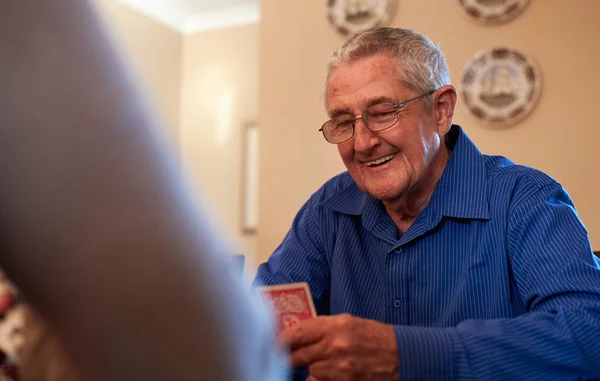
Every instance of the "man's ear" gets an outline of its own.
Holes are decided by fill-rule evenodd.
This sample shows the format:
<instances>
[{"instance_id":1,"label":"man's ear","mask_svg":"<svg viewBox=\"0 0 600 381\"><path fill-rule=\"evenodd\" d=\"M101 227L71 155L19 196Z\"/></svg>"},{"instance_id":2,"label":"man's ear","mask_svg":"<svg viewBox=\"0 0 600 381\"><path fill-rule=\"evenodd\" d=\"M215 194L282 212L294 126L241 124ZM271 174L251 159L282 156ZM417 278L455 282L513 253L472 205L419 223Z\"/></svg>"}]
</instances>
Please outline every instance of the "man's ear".
<instances>
[{"instance_id":1,"label":"man's ear","mask_svg":"<svg viewBox=\"0 0 600 381\"><path fill-rule=\"evenodd\" d=\"M446 85L435 91L433 99L433 108L435 115L438 128L438 132L442 137L450 130L453 120L454 113L457 101L457 93L455 88L451 85Z\"/></svg>"}]
</instances>

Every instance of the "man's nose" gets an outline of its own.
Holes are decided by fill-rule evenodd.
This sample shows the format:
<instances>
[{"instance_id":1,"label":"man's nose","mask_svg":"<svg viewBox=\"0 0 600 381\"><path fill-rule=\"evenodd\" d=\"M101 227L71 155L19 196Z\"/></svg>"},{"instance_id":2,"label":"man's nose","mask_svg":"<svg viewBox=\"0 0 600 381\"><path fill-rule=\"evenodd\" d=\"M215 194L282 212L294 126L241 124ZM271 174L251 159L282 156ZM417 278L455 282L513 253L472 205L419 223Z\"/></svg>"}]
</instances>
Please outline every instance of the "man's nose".
<instances>
[{"instance_id":1,"label":"man's nose","mask_svg":"<svg viewBox=\"0 0 600 381\"><path fill-rule=\"evenodd\" d=\"M367 151L371 149L379 143L379 137L377 133L369 129L364 122L363 118L358 118L355 120L354 131L354 145L355 151Z\"/></svg>"}]
</instances>

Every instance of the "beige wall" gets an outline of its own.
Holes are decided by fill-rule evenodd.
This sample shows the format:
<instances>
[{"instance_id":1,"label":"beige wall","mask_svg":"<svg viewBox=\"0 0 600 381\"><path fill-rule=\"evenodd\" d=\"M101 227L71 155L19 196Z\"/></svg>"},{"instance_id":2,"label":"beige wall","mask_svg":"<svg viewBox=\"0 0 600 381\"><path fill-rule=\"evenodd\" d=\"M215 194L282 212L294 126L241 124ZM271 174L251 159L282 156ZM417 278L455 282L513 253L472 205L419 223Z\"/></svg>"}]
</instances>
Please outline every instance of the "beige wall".
<instances>
[{"instance_id":1,"label":"beige wall","mask_svg":"<svg viewBox=\"0 0 600 381\"><path fill-rule=\"evenodd\" d=\"M163 119L168 130L176 145L179 133L180 115L180 90L182 79L181 73L183 48L183 36L178 32L114 0L95 0L96 4L104 17L104 21L115 42L119 47L126 58L149 100L157 107L159 116Z\"/></svg>"},{"instance_id":2,"label":"beige wall","mask_svg":"<svg viewBox=\"0 0 600 381\"><path fill-rule=\"evenodd\" d=\"M507 25L498 27L484 27L473 23L460 12L456 0L402 0L392 24L417 30L430 36L446 53L454 83L458 82L463 65L478 50L498 45L505 45L519 49L535 58L540 65L544 81L544 87L540 103L529 119L512 128L495 130L478 125L459 105L455 121L461 124L484 152L505 155L517 162L540 168L562 182L573 198L596 248L600 250L600 156L595 149L600 139L600 130L593 116L597 107L596 89L600 88L600 79L596 69L600 64L600 53L595 49L600 32L600 2L593 0L555 0L533 1L520 17ZM328 178L344 169L335 147L327 144L317 131L326 116L322 104L324 70L328 55L344 41L326 22L324 1L261 0L260 50L260 88L259 119L261 130L261 149L260 166L261 178L257 256L263 262L284 237L298 208Z\"/></svg>"},{"instance_id":3,"label":"beige wall","mask_svg":"<svg viewBox=\"0 0 600 381\"><path fill-rule=\"evenodd\" d=\"M184 35L114 0L95 0L109 30L140 81L146 87L146 92L164 119L193 186L208 203L214 218L221 224L223 231L230 236L233 252L246 254L249 273L254 271L255 236L242 234L240 224L241 216L242 124L248 121L256 121L258 110L258 25L252 25L227 28L188 35Z\"/></svg>"},{"instance_id":4,"label":"beige wall","mask_svg":"<svg viewBox=\"0 0 600 381\"><path fill-rule=\"evenodd\" d=\"M250 271L254 269L255 236L241 235L241 225L242 127L245 122L257 120L258 109L258 25L247 25L184 36L183 75L180 134L180 144L183 161L202 195L209 203L235 244L234 251L246 254Z\"/></svg>"}]
</instances>

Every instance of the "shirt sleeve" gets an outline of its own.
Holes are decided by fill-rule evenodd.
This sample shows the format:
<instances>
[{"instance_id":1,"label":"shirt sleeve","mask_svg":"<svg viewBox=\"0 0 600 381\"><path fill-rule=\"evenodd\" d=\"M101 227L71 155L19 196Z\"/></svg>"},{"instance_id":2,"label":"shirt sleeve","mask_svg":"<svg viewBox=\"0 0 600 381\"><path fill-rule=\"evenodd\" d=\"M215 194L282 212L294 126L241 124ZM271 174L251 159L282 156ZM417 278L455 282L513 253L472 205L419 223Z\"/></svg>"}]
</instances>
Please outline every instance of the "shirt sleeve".
<instances>
[{"instance_id":1,"label":"shirt sleeve","mask_svg":"<svg viewBox=\"0 0 600 381\"><path fill-rule=\"evenodd\" d=\"M293 222L292 227L283 241L266 262L259 266L254 283L256 286L282 284L297 282L308 282L318 315L329 315L330 268L325 252L315 208L315 195L300 209Z\"/></svg>"},{"instance_id":2,"label":"shirt sleeve","mask_svg":"<svg viewBox=\"0 0 600 381\"><path fill-rule=\"evenodd\" d=\"M580 221L569 197L559 184L554 183L542 188L512 209L509 219L508 234L508 255L518 293L527 308L527 313L513 319L467 320L452 328L430 328L395 326L402 380L416 380L425 379L448 380L484 379L490 380L525 379L600 379L600 265L592 253L586 229Z\"/></svg>"},{"instance_id":3,"label":"shirt sleeve","mask_svg":"<svg viewBox=\"0 0 600 381\"><path fill-rule=\"evenodd\" d=\"M268 261L259 266L254 282L254 286L282 284L306 281L309 285L314 302L317 315L329 315L330 277L330 267L325 252L315 205L317 202L314 195L300 210L296 216L288 233L281 244L270 257ZM294 370L293 381L304 381L308 376L307 368L299 368Z\"/></svg>"}]
</instances>

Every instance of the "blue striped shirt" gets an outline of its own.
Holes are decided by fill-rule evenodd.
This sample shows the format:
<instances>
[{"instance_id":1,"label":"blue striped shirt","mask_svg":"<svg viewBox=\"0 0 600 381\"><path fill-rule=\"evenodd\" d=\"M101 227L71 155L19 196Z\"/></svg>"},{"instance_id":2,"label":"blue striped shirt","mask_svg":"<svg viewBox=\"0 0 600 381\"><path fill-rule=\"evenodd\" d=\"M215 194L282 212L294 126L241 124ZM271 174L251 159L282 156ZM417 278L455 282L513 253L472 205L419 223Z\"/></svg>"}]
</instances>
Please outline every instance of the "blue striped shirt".
<instances>
[{"instance_id":1,"label":"blue striped shirt","mask_svg":"<svg viewBox=\"0 0 600 381\"><path fill-rule=\"evenodd\" d=\"M302 281L308 281L317 311L321 315L346 313L394 325L402 380L503 380L536 379L553 380L600 379L600 263L593 255L588 236L568 194L554 179L535 169L515 164L503 157L483 155L458 126L453 126L447 143L454 151L428 204L405 233L400 235L381 202L361 192L347 172L336 176L321 187L299 211L288 234L267 262L259 267L255 283L268 285ZM297 370L296 379L304 379L307 370Z\"/></svg>"}]
</instances>

